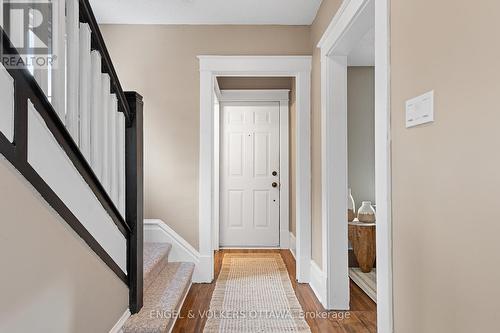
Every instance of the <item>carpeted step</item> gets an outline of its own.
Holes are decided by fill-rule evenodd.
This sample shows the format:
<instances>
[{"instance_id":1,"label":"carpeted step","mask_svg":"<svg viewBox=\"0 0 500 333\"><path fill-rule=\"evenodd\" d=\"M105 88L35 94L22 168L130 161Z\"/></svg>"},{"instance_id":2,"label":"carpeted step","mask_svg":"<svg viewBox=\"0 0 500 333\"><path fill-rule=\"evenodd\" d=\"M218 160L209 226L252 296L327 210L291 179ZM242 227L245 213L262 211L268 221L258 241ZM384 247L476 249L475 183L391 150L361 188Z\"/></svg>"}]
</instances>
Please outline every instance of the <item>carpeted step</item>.
<instances>
[{"instance_id":1,"label":"carpeted step","mask_svg":"<svg viewBox=\"0 0 500 333\"><path fill-rule=\"evenodd\" d=\"M128 319L123 327L123 333L162 333L169 332L175 323L175 316L180 310L183 301L190 287L195 264L191 263L174 262L176 263L168 263L144 293L144 303L143 307L139 313L133 315Z\"/></svg>"},{"instance_id":2,"label":"carpeted step","mask_svg":"<svg viewBox=\"0 0 500 333\"><path fill-rule=\"evenodd\" d=\"M144 269L143 282L143 289L146 290L152 283L162 270L164 269L168 262L168 256L172 247L170 243L144 243L143 256L143 265Z\"/></svg>"}]
</instances>

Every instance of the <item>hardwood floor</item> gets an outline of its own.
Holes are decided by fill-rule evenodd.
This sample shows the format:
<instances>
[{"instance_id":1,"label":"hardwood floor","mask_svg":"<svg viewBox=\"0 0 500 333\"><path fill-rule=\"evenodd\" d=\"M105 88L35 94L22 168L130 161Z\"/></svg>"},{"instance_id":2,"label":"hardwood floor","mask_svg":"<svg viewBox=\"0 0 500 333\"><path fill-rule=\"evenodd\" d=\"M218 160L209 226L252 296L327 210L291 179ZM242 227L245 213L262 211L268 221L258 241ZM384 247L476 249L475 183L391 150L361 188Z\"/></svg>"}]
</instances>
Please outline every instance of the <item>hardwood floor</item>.
<instances>
[{"instance_id":1,"label":"hardwood floor","mask_svg":"<svg viewBox=\"0 0 500 333\"><path fill-rule=\"evenodd\" d=\"M297 297L304 311L309 314L319 314L322 318L317 316L308 315L306 319L313 333L319 332L338 333L374 333L377 331L376 324L376 304L358 287L351 281L350 291L351 298L350 302L351 306L351 310L346 312L340 311L332 311L326 312L308 284L298 284L295 279L295 260L289 250L222 250L215 253L215 275L217 279L222 264L222 260L225 253L234 252L240 253L273 252L280 253L285 263L294 289ZM206 318L202 318L199 314L209 310L211 297L215 287L215 282L208 284L193 284L188 294L181 310L180 315L172 331L186 333L191 332L198 333L202 332L205 324Z\"/></svg>"}]
</instances>

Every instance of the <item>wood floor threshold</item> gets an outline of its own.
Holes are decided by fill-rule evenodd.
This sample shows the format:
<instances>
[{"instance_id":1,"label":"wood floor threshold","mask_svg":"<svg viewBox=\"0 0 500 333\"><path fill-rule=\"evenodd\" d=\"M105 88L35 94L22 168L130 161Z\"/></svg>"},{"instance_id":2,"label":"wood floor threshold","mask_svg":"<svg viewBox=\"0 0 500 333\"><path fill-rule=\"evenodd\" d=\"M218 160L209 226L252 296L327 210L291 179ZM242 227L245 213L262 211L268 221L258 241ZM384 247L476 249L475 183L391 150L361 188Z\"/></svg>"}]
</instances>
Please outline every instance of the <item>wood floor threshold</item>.
<instances>
[{"instance_id":1,"label":"wood floor threshold","mask_svg":"<svg viewBox=\"0 0 500 333\"><path fill-rule=\"evenodd\" d=\"M308 284L300 284L295 281L295 259L289 250L271 249L224 249L216 251L214 260L215 268L215 275L214 282L207 284L192 284L187 295L172 332L183 333L202 333L211 299L215 286L215 282L220 272L223 257L227 253L280 253L287 268L292 285L298 299L306 315L306 319L313 333L376 333L376 304L356 285L351 280L350 289L350 311L326 311L321 304Z\"/></svg>"}]
</instances>

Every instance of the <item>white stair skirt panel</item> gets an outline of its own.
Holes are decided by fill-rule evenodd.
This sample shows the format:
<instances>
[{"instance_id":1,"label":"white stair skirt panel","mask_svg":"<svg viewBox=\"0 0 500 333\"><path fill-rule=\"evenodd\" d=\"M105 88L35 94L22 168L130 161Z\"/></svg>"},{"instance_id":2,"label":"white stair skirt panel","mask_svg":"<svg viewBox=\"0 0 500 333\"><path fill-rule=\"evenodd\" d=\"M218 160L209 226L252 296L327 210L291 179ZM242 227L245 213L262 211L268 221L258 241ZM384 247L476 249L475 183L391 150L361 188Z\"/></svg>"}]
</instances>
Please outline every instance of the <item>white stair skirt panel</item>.
<instances>
[{"instance_id":1,"label":"white stair skirt panel","mask_svg":"<svg viewBox=\"0 0 500 333\"><path fill-rule=\"evenodd\" d=\"M122 326L123 328L123 326L127 320L131 315L130 309L127 309L123 314L118 320L114 326L113 326L109 332L110 333L123 333Z\"/></svg>"},{"instance_id":2,"label":"white stair skirt panel","mask_svg":"<svg viewBox=\"0 0 500 333\"><path fill-rule=\"evenodd\" d=\"M169 257L169 262L190 262L195 264L195 268L192 280L193 283L200 283L207 282L202 278L213 269L210 258L205 257L201 257L199 252L195 249L185 240L172 229L164 222L158 219L146 219L144 222L144 242L161 243L170 243L172 247Z\"/></svg>"},{"instance_id":3,"label":"white stair skirt panel","mask_svg":"<svg viewBox=\"0 0 500 333\"><path fill-rule=\"evenodd\" d=\"M125 182L125 118L123 112L118 112L116 117L117 121L117 149L118 175L118 208L123 217L125 218L125 189L126 191Z\"/></svg>"},{"instance_id":4,"label":"white stair skirt panel","mask_svg":"<svg viewBox=\"0 0 500 333\"><path fill-rule=\"evenodd\" d=\"M0 64L0 101L2 101L1 105L2 104L0 112L0 131L11 143L14 139L14 80L10 75L2 64Z\"/></svg>"},{"instance_id":5,"label":"white stair skirt panel","mask_svg":"<svg viewBox=\"0 0 500 333\"><path fill-rule=\"evenodd\" d=\"M91 31L89 25L84 23L80 23L79 40L79 103L79 124L80 128L79 133L79 146L82 153L88 162L91 163L91 134L90 130L91 122L91 71Z\"/></svg>"},{"instance_id":6,"label":"white stair skirt panel","mask_svg":"<svg viewBox=\"0 0 500 333\"><path fill-rule=\"evenodd\" d=\"M117 98L115 94L111 94L109 100L109 108L110 112L108 120L109 120L108 129L109 127L109 152L108 154L110 170L110 190L111 188L110 196L116 207L118 207L118 172L117 149L117 117L118 109Z\"/></svg>"},{"instance_id":7,"label":"white stair skirt panel","mask_svg":"<svg viewBox=\"0 0 500 333\"><path fill-rule=\"evenodd\" d=\"M47 127L44 121L32 104L28 102L28 162L47 184L66 205L80 222L96 240L122 270L126 274L127 254L127 241L92 191Z\"/></svg>"},{"instance_id":8,"label":"white stair skirt panel","mask_svg":"<svg viewBox=\"0 0 500 333\"><path fill-rule=\"evenodd\" d=\"M111 173L108 156L109 154L109 123L108 119L111 111L109 110L110 104L109 100L110 98L110 78L109 74L102 74L101 109L100 114L99 112L100 117L98 121L99 127L99 131L100 139L102 143L101 155L100 157L102 165L102 184L108 194L110 193L110 173Z\"/></svg>"},{"instance_id":9,"label":"white stair skirt panel","mask_svg":"<svg viewBox=\"0 0 500 333\"><path fill-rule=\"evenodd\" d=\"M66 126L76 144L79 144L79 99L78 95L79 87L79 0L66 0L67 10L66 9L67 15L66 21L67 25L67 100Z\"/></svg>"},{"instance_id":10,"label":"white stair skirt panel","mask_svg":"<svg viewBox=\"0 0 500 333\"><path fill-rule=\"evenodd\" d=\"M102 181L102 161L101 156L102 142L100 139L99 124L101 113L101 104L102 100L101 95L102 90L101 87L102 83L101 64L101 57L99 52L95 50L91 52L91 96L90 94L91 107L90 128L91 150L90 159L92 167L99 180Z\"/></svg>"}]
</instances>

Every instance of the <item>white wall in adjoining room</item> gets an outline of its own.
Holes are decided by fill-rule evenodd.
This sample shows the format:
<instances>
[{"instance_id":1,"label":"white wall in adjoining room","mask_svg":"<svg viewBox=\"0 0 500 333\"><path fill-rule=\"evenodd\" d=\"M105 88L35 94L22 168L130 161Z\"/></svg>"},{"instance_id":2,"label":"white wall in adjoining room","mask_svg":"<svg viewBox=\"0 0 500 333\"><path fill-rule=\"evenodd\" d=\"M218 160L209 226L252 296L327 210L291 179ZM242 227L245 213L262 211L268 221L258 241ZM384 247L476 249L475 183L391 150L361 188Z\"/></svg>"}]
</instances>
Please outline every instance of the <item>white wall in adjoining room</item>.
<instances>
[{"instance_id":1,"label":"white wall in adjoining room","mask_svg":"<svg viewBox=\"0 0 500 333\"><path fill-rule=\"evenodd\" d=\"M362 67L348 67L347 77L348 87L347 93L348 123L348 183L356 204L356 209L360 206L362 201L370 201L375 204L375 147L374 140L375 136L374 113L374 67L370 66Z\"/></svg>"}]
</instances>

